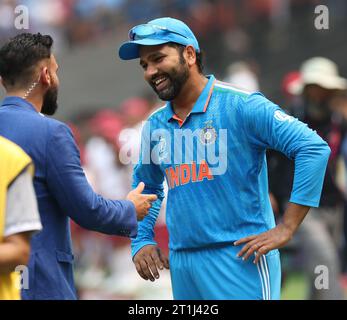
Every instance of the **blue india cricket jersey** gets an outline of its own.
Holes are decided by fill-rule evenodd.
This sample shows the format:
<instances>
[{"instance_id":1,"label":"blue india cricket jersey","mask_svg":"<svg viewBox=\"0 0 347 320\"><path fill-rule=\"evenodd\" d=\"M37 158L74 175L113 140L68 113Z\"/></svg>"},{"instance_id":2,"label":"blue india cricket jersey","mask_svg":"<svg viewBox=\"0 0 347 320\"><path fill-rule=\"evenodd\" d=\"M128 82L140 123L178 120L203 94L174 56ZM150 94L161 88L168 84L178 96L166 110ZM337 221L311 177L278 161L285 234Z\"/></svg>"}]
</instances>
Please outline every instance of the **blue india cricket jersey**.
<instances>
[{"instance_id":1,"label":"blue india cricket jersey","mask_svg":"<svg viewBox=\"0 0 347 320\"><path fill-rule=\"evenodd\" d=\"M175 115L170 102L150 116L144 127L142 134L142 149L139 162L134 169L134 186L142 181L146 184L145 193L154 193L158 195L158 199L153 205L148 216L139 223L138 235L136 239L132 239L132 255L146 244L155 244L153 230L163 197L163 182L165 178L169 186L166 217L169 234L169 248L174 250L203 247L223 243L232 242L243 237L267 231L275 226L274 217L268 195L268 183L266 159L266 149L271 148L279 151L295 161L295 176L290 201L295 203L314 207L318 207L326 167L330 151L327 143L305 124L286 114L276 105L267 99L260 93L248 93L216 80L213 76L209 76L208 82L187 118L183 121Z\"/></svg>"}]
</instances>

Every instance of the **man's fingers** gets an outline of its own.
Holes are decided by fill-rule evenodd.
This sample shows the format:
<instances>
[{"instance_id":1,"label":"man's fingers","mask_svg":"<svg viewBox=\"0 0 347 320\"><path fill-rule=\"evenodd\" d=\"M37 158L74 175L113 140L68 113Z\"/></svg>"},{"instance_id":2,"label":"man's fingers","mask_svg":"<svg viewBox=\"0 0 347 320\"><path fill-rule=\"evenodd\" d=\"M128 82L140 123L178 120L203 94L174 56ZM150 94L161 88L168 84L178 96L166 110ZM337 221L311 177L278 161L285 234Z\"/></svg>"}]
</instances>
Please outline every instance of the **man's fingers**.
<instances>
[{"instance_id":1,"label":"man's fingers","mask_svg":"<svg viewBox=\"0 0 347 320\"><path fill-rule=\"evenodd\" d=\"M163 255L162 260L164 264L164 267L167 269L171 268L169 266L169 261L167 257L165 255L164 257Z\"/></svg>"},{"instance_id":2,"label":"man's fingers","mask_svg":"<svg viewBox=\"0 0 347 320\"><path fill-rule=\"evenodd\" d=\"M140 209L139 208L137 219L138 217L138 221L142 221L144 218L144 217L148 215L149 210L152 206L152 203L148 201L143 201L143 202Z\"/></svg>"},{"instance_id":3,"label":"man's fingers","mask_svg":"<svg viewBox=\"0 0 347 320\"><path fill-rule=\"evenodd\" d=\"M253 240L258 236L256 235L251 235L253 236L249 236L238 240L234 242L235 247L236 246Z\"/></svg>"},{"instance_id":4,"label":"man's fingers","mask_svg":"<svg viewBox=\"0 0 347 320\"><path fill-rule=\"evenodd\" d=\"M163 264L166 269L169 269L169 262L168 257L164 255L160 252L160 260L161 260Z\"/></svg>"},{"instance_id":5,"label":"man's fingers","mask_svg":"<svg viewBox=\"0 0 347 320\"><path fill-rule=\"evenodd\" d=\"M144 259L140 261L140 264L142 271L147 278L148 279L152 281L154 281L154 279L153 275L152 275L147 263Z\"/></svg>"},{"instance_id":6,"label":"man's fingers","mask_svg":"<svg viewBox=\"0 0 347 320\"><path fill-rule=\"evenodd\" d=\"M134 262L136 269L138 273L144 280L148 280L148 279L143 272L139 262Z\"/></svg>"},{"instance_id":7,"label":"man's fingers","mask_svg":"<svg viewBox=\"0 0 347 320\"><path fill-rule=\"evenodd\" d=\"M253 243L249 248L243 258L243 260L247 260L250 256L256 252L260 252L261 249L264 243L262 242L255 242L257 243Z\"/></svg>"},{"instance_id":8,"label":"man's fingers","mask_svg":"<svg viewBox=\"0 0 347 320\"><path fill-rule=\"evenodd\" d=\"M158 279L159 277L159 275L156 264L154 260L151 256L147 256L149 257L146 260L147 264L154 278L153 278L151 280L152 281L156 280L154 279L155 278Z\"/></svg>"},{"instance_id":9,"label":"man's fingers","mask_svg":"<svg viewBox=\"0 0 347 320\"><path fill-rule=\"evenodd\" d=\"M247 260L253 253L257 252L261 252L263 246L268 243L268 239L260 236L249 242L243 246L243 247L237 255L238 257L242 257L243 260Z\"/></svg>"},{"instance_id":10,"label":"man's fingers","mask_svg":"<svg viewBox=\"0 0 347 320\"><path fill-rule=\"evenodd\" d=\"M163 269L163 263L160 258L160 249L155 250L157 251L153 251L151 255L157 267L161 270Z\"/></svg>"},{"instance_id":11,"label":"man's fingers","mask_svg":"<svg viewBox=\"0 0 347 320\"><path fill-rule=\"evenodd\" d=\"M142 278L146 280L154 281L160 277L159 270L162 270L165 266L165 268L169 269L169 266L167 258L162 256L160 249L156 246L151 245L147 245L138 252L135 256L133 260L137 271Z\"/></svg>"},{"instance_id":12,"label":"man's fingers","mask_svg":"<svg viewBox=\"0 0 347 320\"><path fill-rule=\"evenodd\" d=\"M264 245L256 252L254 261L252 262L255 264L257 264L259 261L261 257L261 256L266 254L270 251L270 247L266 245Z\"/></svg>"},{"instance_id":13,"label":"man's fingers","mask_svg":"<svg viewBox=\"0 0 347 320\"><path fill-rule=\"evenodd\" d=\"M149 202L153 202L157 200L158 196L157 198L157 195L153 194L145 194L147 195L143 195L145 196L147 201Z\"/></svg>"},{"instance_id":14,"label":"man's fingers","mask_svg":"<svg viewBox=\"0 0 347 320\"><path fill-rule=\"evenodd\" d=\"M245 244L242 248L237 255L238 257L242 257L249 249L250 248L257 243L258 239L256 237L255 239Z\"/></svg>"},{"instance_id":15,"label":"man's fingers","mask_svg":"<svg viewBox=\"0 0 347 320\"><path fill-rule=\"evenodd\" d=\"M145 187L145 184L142 182L141 181L133 191L134 192L140 194L142 193Z\"/></svg>"}]
</instances>

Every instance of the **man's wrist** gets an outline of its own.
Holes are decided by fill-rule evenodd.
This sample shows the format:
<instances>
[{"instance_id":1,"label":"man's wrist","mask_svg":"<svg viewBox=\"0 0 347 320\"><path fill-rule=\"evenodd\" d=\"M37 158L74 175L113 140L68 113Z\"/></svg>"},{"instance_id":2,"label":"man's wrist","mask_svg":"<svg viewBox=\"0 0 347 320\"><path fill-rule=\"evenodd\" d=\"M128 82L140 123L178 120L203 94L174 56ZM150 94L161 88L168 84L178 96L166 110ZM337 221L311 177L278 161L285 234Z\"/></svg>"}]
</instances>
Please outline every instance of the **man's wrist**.
<instances>
[{"instance_id":1,"label":"man's wrist","mask_svg":"<svg viewBox=\"0 0 347 320\"><path fill-rule=\"evenodd\" d=\"M156 242L153 240L144 240L144 241L138 244L133 244L133 241L131 246L132 251L131 249L132 260L134 258L138 251L140 251L144 246L148 245L152 245L157 246L157 242Z\"/></svg>"}]
</instances>

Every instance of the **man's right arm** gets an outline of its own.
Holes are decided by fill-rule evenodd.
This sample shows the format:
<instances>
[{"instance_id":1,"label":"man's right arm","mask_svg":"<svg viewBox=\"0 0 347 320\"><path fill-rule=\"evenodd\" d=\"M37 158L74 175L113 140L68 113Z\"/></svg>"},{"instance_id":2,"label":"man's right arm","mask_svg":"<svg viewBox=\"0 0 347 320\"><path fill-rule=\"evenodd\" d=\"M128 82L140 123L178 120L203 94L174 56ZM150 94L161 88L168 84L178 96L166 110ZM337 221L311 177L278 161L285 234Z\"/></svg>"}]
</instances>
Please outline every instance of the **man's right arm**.
<instances>
[{"instance_id":1,"label":"man's right arm","mask_svg":"<svg viewBox=\"0 0 347 320\"><path fill-rule=\"evenodd\" d=\"M139 206L148 204L147 211L151 202L150 197L147 198L142 195L135 195L139 200L136 208L132 200L108 200L95 193L87 181L80 163L80 158L78 149L74 141L71 131L65 124L61 123L51 122L49 133L50 136L47 144L46 161L47 165L46 172L48 187L52 194L55 198L63 212L69 216L78 224L87 229L108 234L131 237L135 237L137 233L137 221L138 219L136 210Z\"/></svg>"},{"instance_id":2,"label":"man's right arm","mask_svg":"<svg viewBox=\"0 0 347 320\"><path fill-rule=\"evenodd\" d=\"M134 167L133 182L133 188L137 186L139 182L144 181L145 185L144 194L154 194L158 197L157 201L153 202L152 206L149 210L149 214L140 222L138 224L138 231L137 238L133 237L131 245L132 249L132 256L134 257L139 250L144 246L149 244L153 245L157 244L154 239L154 227L158 216L160 211L162 201L164 197L163 179L164 179L162 172L153 165L149 164L142 164L141 162Z\"/></svg>"},{"instance_id":3,"label":"man's right arm","mask_svg":"<svg viewBox=\"0 0 347 320\"><path fill-rule=\"evenodd\" d=\"M133 188L142 180L146 185L144 193L151 193L157 195L158 200L153 203L148 215L138 224L138 233L136 238L132 238L132 244L131 242L133 260L138 273L144 279L153 281L159 277L158 269L169 268L167 257L162 254L154 238L154 227L160 211L162 201L164 198L164 186L163 188L164 175L159 166L153 163L149 124L149 120L143 128L141 142L141 150L138 164L134 167L133 182Z\"/></svg>"}]
</instances>

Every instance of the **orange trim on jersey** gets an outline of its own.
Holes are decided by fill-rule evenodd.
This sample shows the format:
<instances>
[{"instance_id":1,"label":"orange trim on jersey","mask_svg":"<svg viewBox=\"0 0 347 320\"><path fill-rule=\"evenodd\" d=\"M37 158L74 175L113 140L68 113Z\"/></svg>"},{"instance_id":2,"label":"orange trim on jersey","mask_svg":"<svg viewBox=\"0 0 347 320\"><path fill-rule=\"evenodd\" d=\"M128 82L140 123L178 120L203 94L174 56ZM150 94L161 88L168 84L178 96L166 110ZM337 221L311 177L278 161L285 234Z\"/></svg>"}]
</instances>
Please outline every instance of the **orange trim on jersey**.
<instances>
[{"instance_id":1,"label":"orange trim on jersey","mask_svg":"<svg viewBox=\"0 0 347 320\"><path fill-rule=\"evenodd\" d=\"M185 121L186 120L181 120L183 119L179 118L175 113L172 118L173 119L177 120L179 124L180 127L182 127L182 126Z\"/></svg>"},{"instance_id":2,"label":"orange trim on jersey","mask_svg":"<svg viewBox=\"0 0 347 320\"><path fill-rule=\"evenodd\" d=\"M210 99L214 88L215 82L216 84L216 78L211 85L204 107L202 112L206 112ZM186 118L183 120L180 118L175 114L172 117L172 119L176 119L174 120L178 121L180 127L182 127L182 126L186 120ZM190 115L189 113L187 117Z\"/></svg>"},{"instance_id":3,"label":"orange trim on jersey","mask_svg":"<svg viewBox=\"0 0 347 320\"><path fill-rule=\"evenodd\" d=\"M216 82L216 80L214 80L211 86L207 99L205 105L203 109L203 112L206 112L208 106L213 90L214 86Z\"/></svg>"}]
</instances>

